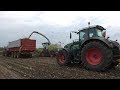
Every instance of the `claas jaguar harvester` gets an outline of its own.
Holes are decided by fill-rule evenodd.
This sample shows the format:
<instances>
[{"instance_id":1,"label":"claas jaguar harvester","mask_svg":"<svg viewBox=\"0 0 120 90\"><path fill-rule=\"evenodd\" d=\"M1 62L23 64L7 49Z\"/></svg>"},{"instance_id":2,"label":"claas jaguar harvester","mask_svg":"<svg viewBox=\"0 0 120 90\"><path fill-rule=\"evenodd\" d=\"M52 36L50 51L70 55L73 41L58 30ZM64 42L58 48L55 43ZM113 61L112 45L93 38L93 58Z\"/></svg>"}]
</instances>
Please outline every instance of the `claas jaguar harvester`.
<instances>
[{"instance_id":1,"label":"claas jaguar harvester","mask_svg":"<svg viewBox=\"0 0 120 90\"><path fill-rule=\"evenodd\" d=\"M58 52L57 59L57 63L62 66L64 65L68 65L72 63L77 62L81 64L82 64L82 66L88 70L99 71L105 71L114 67L118 65L119 63L118 59L120 58L120 46L116 39L116 41L114 41L110 40L108 36L106 39L106 29L103 27L99 25L94 25L96 26L90 26L77 31L78 32L74 31L70 32L70 38L72 38L72 32L77 34L79 37L77 41L72 40L74 41L73 42L66 45L65 45L63 49Z\"/></svg>"}]
</instances>

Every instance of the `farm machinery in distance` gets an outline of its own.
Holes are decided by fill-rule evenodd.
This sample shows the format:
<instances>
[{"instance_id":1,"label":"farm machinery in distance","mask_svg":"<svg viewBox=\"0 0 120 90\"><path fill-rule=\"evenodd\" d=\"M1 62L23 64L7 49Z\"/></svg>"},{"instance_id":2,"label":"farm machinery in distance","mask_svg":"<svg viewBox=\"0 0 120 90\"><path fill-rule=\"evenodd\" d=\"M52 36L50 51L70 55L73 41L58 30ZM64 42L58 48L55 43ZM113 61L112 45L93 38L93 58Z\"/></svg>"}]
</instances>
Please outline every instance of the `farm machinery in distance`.
<instances>
[{"instance_id":1,"label":"farm machinery in distance","mask_svg":"<svg viewBox=\"0 0 120 90\"><path fill-rule=\"evenodd\" d=\"M33 33L36 33L42 36L47 39L48 42L42 43L43 47L42 52L40 54L41 57L47 57L54 56L55 53L52 51L48 51L47 45L48 47L51 43L49 39L44 35L43 34L36 31L33 31L29 36L28 38L19 39L8 43L7 47L4 48L3 55L9 57L17 58L22 57L32 57L32 55L36 50L36 40L33 40L29 38L31 37Z\"/></svg>"}]
</instances>

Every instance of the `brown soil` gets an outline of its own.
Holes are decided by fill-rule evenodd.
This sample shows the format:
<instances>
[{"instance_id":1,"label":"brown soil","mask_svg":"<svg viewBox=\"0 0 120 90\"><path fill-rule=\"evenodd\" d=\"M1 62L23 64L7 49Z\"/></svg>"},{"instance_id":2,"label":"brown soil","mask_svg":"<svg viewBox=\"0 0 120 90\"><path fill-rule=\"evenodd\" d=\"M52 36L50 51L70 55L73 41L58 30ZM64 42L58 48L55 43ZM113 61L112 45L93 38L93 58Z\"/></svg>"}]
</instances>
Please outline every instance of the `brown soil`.
<instances>
[{"instance_id":1,"label":"brown soil","mask_svg":"<svg viewBox=\"0 0 120 90\"><path fill-rule=\"evenodd\" d=\"M56 63L56 59L54 58L43 57L35 58L21 59L23 58L18 59L16 58L6 57L0 56L0 79L120 79L120 65L119 65L113 69L106 72L95 72L86 70L80 66L81 65L76 64L69 66L60 66Z\"/></svg>"}]
</instances>

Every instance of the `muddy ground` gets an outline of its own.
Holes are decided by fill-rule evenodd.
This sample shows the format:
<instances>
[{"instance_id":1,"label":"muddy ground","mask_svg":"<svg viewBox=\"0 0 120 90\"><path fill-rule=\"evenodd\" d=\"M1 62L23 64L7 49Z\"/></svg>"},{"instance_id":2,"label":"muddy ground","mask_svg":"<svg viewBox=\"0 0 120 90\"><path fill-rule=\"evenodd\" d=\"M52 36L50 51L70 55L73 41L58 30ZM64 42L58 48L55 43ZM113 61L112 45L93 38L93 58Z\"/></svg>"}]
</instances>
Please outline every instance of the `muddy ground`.
<instances>
[{"instance_id":1,"label":"muddy ground","mask_svg":"<svg viewBox=\"0 0 120 90\"><path fill-rule=\"evenodd\" d=\"M54 58L43 57L37 58L29 58L27 59L23 58L18 59L16 58L6 57L0 56L0 79L120 79L120 65L119 65L113 69L106 72L95 72L86 70L79 65L77 64L73 65L68 67L69 66L60 66L56 63L56 59Z\"/></svg>"}]
</instances>

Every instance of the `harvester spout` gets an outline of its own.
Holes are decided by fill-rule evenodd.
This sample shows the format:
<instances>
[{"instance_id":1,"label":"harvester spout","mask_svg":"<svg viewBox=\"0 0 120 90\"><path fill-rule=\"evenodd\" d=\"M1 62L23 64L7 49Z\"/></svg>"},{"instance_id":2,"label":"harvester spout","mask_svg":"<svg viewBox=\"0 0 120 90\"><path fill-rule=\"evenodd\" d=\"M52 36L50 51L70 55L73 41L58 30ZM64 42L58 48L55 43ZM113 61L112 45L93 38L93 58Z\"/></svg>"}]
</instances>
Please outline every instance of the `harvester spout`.
<instances>
[{"instance_id":1,"label":"harvester spout","mask_svg":"<svg viewBox=\"0 0 120 90\"><path fill-rule=\"evenodd\" d=\"M42 36L48 40L49 46L51 44L50 40L44 35L43 34L36 31L33 31L28 38L30 38L34 32L35 33L36 33Z\"/></svg>"}]
</instances>

